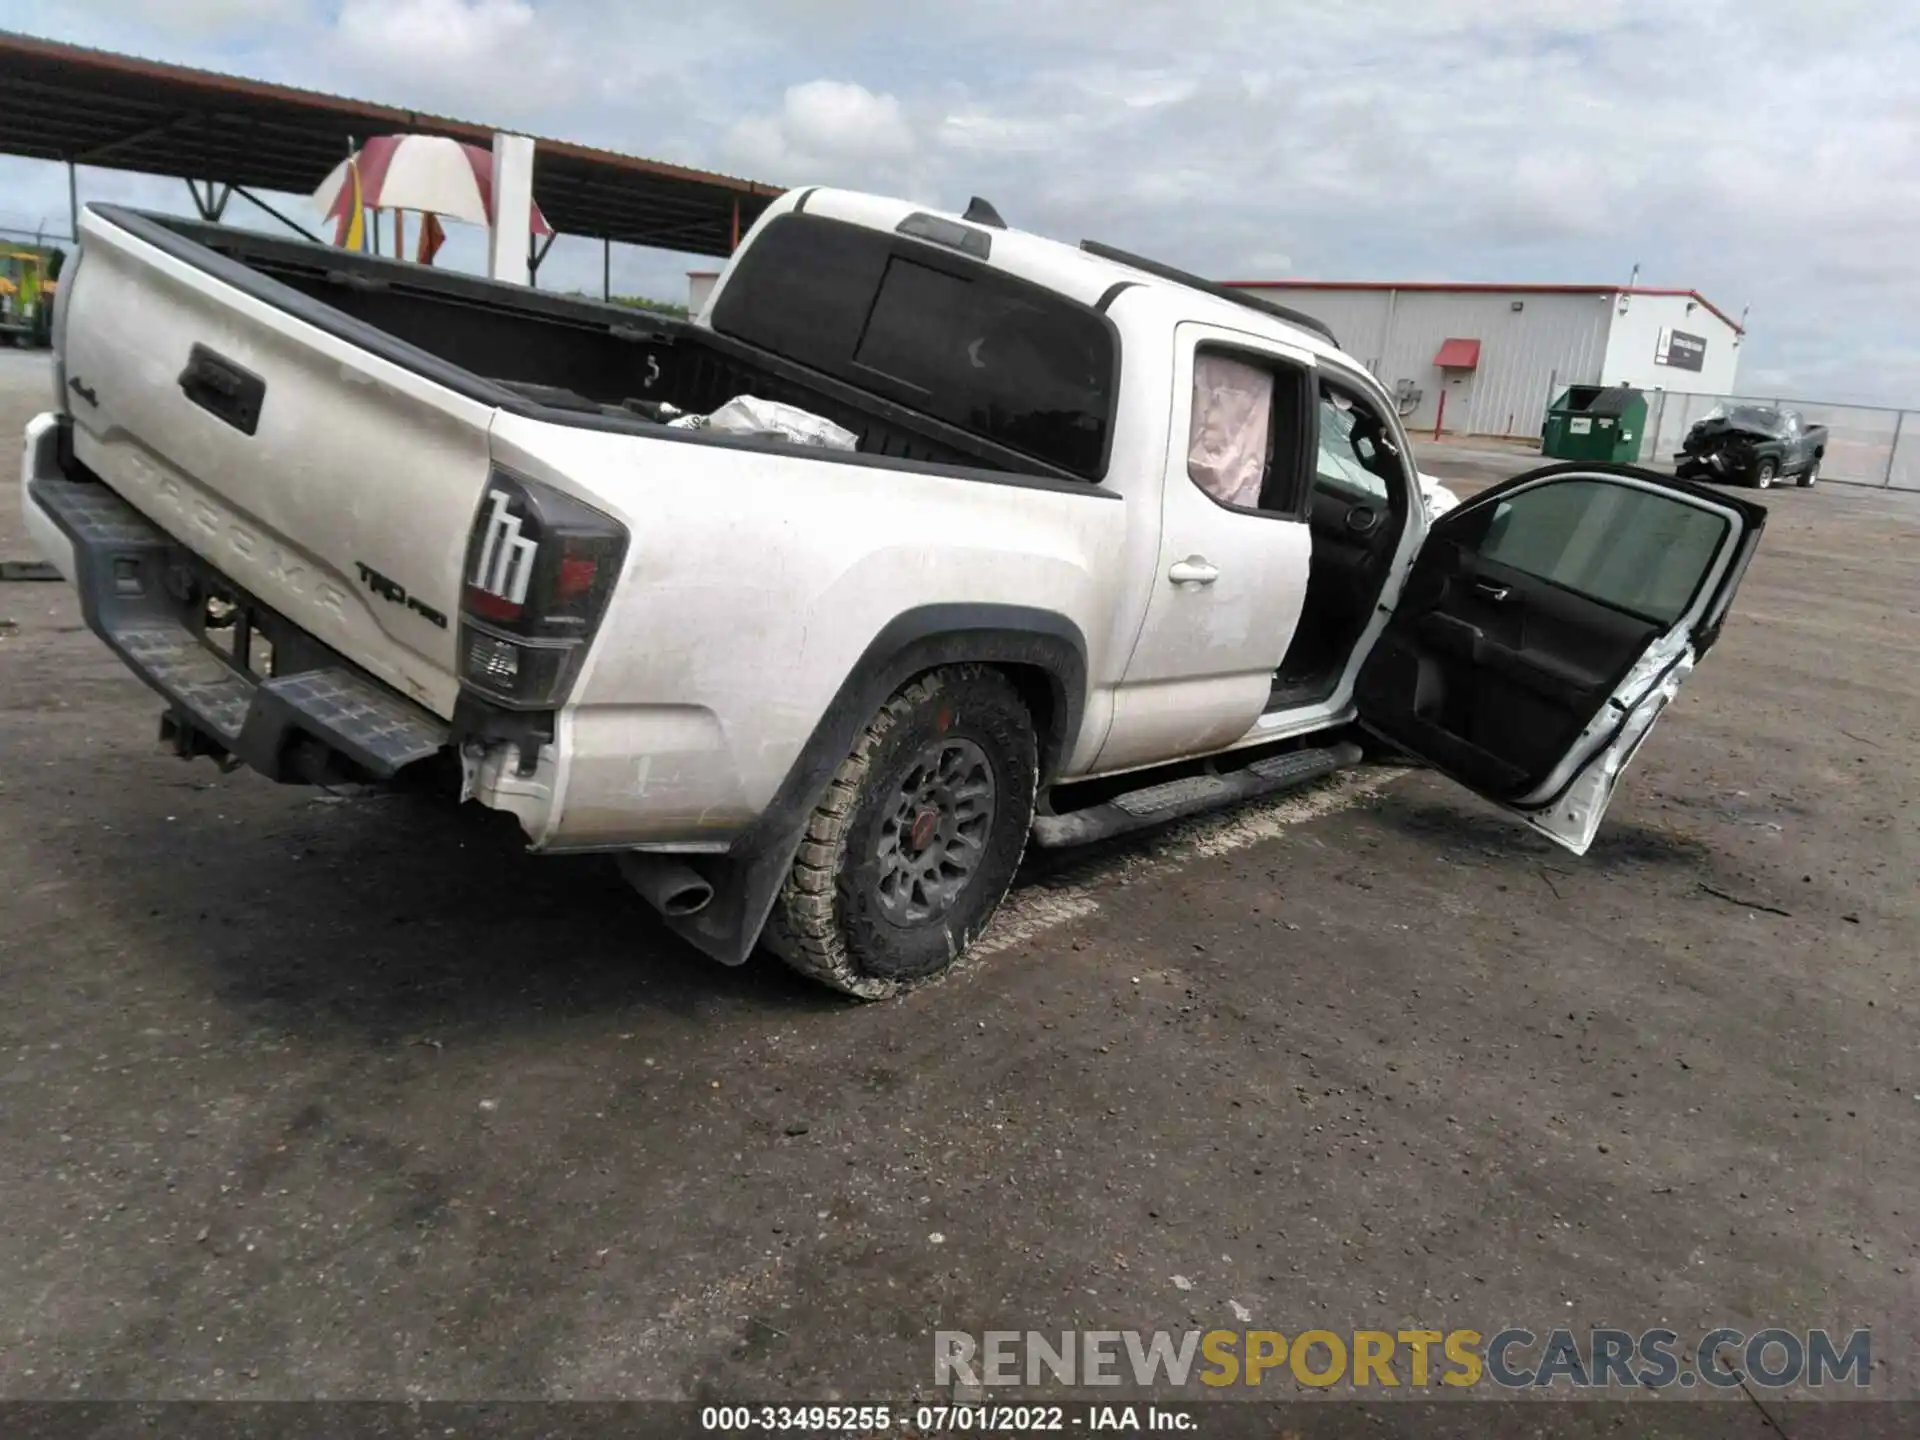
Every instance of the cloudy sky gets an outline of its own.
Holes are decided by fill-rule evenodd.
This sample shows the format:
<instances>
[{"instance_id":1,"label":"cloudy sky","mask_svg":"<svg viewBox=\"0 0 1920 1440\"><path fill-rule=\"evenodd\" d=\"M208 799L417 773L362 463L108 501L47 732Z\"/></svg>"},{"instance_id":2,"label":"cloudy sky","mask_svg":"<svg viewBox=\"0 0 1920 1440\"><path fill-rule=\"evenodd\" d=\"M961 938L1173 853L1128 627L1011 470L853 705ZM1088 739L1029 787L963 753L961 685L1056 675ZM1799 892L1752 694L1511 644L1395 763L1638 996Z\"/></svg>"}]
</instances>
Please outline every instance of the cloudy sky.
<instances>
[{"instance_id":1,"label":"cloudy sky","mask_svg":"<svg viewBox=\"0 0 1920 1440\"><path fill-rule=\"evenodd\" d=\"M1752 305L1743 390L1920 407L1920 8L1854 0L1360 0L1318 6L1285 0L795 0L713 0L669 6L632 0L0 0L1 27L476 119L778 183L840 182L957 208L980 192L1017 225L1069 239L1092 235L1218 276L1622 283L1638 262L1643 284L1696 288L1729 312ZM57 167L0 159L0 225L64 224L65 179ZM681 300L690 259L637 251L618 256L615 286ZM85 171L82 196L186 207L181 184ZM561 242L541 282L598 289L598 247ZM455 255L480 254L472 234Z\"/></svg>"}]
</instances>

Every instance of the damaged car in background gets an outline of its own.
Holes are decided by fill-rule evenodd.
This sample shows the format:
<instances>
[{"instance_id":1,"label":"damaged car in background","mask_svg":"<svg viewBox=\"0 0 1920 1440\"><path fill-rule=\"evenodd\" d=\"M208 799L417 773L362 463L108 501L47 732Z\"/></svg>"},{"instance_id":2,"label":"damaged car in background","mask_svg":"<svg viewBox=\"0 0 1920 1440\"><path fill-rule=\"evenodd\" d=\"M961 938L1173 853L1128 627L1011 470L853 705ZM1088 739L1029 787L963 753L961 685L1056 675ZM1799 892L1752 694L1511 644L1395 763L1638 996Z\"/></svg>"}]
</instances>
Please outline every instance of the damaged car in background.
<instances>
[{"instance_id":1,"label":"damaged car in background","mask_svg":"<svg viewBox=\"0 0 1920 1440\"><path fill-rule=\"evenodd\" d=\"M1591 843L1619 779L1686 676L1714 645L1766 520L1761 507L1670 477L1600 462L1546 466L1457 503L1421 481L1392 395L1317 321L1095 241L1066 244L1009 229L984 201L957 215L833 189L798 189L768 206L692 322L109 205L89 205L55 343L58 405L28 427L22 477L27 528L78 594L87 625L159 696L168 747L288 782L443 782L448 796L512 815L537 852L609 855L674 932L722 964L740 964L759 944L814 980L866 999L894 994L951 968L994 917L1027 848L1091 841L1294 787L1362 761L1376 736L1578 854Z\"/></svg>"},{"instance_id":2,"label":"damaged car in background","mask_svg":"<svg viewBox=\"0 0 1920 1440\"><path fill-rule=\"evenodd\" d=\"M1770 405L1731 403L1718 405L1690 428L1676 461L1676 474L1682 478L1744 484L1765 490L1777 481L1793 477L1802 488L1816 484L1828 441L1827 427L1809 424L1798 411Z\"/></svg>"}]
</instances>

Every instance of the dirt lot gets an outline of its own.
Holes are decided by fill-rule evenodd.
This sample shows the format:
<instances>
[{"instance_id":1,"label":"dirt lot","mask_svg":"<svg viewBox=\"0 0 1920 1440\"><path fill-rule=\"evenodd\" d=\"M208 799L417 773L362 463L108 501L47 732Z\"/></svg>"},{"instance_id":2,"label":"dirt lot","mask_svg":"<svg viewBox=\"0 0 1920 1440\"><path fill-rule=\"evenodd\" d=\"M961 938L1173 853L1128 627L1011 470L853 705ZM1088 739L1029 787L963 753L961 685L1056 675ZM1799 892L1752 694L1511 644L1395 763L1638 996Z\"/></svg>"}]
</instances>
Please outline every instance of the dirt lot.
<instances>
[{"instance_id":1,"label":"dirt lot","mask_svg":"<svg viewBox=\"0 0 1920 1440\"><path fill-rule=\"evenodd\" d=\"M510 829L406 799L348 801L169 759L154 746L157 703L85 632L64 586L0 584L0 874L5 874L0 1396L899 1396L930 1391L934 1329L1435 1327L1872 1327L1875 1394L1920 1396L1920 1047L1916 1047L1920 501L1828 486L1774 496L1772 528L1723 641L1648 745L1590 857L1574 862L1426 773L1382 775L1032 872L987 956L960 978L890 1006L843 1006L767 962L720 970L663 934L603 862L528 859ZM0 432L12 433L46 391L38 362L5 356ZM12 501L0 516L0 558L27 554Z\"/></svg>"}]
</instances>

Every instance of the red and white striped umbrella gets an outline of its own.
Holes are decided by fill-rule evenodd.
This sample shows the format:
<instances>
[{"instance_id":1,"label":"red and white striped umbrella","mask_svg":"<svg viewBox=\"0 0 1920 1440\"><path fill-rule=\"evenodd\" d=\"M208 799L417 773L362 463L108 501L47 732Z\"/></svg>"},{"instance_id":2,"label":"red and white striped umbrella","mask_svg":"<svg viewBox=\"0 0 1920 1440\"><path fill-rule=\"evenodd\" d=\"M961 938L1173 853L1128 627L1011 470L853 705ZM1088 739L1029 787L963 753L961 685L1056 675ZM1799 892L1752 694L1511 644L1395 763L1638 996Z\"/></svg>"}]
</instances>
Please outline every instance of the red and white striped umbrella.
<instances>
[{"instance_id":1,"label":"red and white striped umbrella","mask_svg":"<svg viewBox=\"0 0 1920 1440\"><path fill-rule=\"evenodd\" d=\"M312 195L329 219L340 219L352 205L351 162L358 162L362 205L375 208L425 211L481 225L492 225L492 155L488 149L439 136L408 134L369 138L351 160L342 160ZM545 237L553 231L536 204L532 209L531 233Z\"/></svg>"}]
</instances>

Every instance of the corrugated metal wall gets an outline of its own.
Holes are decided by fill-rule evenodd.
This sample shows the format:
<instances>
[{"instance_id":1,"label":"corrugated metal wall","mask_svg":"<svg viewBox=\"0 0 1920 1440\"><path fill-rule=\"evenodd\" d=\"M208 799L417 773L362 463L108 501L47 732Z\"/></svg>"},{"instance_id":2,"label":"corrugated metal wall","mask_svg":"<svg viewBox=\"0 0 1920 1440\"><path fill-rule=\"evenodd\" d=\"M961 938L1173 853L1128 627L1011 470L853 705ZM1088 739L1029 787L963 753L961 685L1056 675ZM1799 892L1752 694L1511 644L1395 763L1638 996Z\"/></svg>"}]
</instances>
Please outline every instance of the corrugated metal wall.
<instances>
[{"instance_id":1,"label":"corrugated metal wall","mask_svg":"<svg viewBox=\"0 0 1920 1440\"><path fill-rule=\"evenodd\" d=\"M1423 393L1405 422L1413 430L1433 428L1443 382L1448 390L1444 426L1449 433L1538 435L1547 404L1569 383L1598 383L1605 355L1613 296L1589 293L1390 291L1277 287L1259 292L1329 323L1348 352L1363 361L1390 389L1405 379ZM1479 368L1449 384L1432 362L1443 341L1455 337L1481 340Z\"/></svg>"},{"instance_id":2,"label":"corrugated metal wall","mask_svg":"<svg viewBox=\"0 0 1920 1440\"><path fill-rule=\"evenodd\" d=\"M1312 291L1275 288L1252 291L1279 304L1310 314L1331 327L1343 349L1377 374L1376 362L1381 358L1383 345L1387 339L1386 324L1390 311L1388 292L1371 290L1338 290Z\"/></svg>"}]
</instances>

